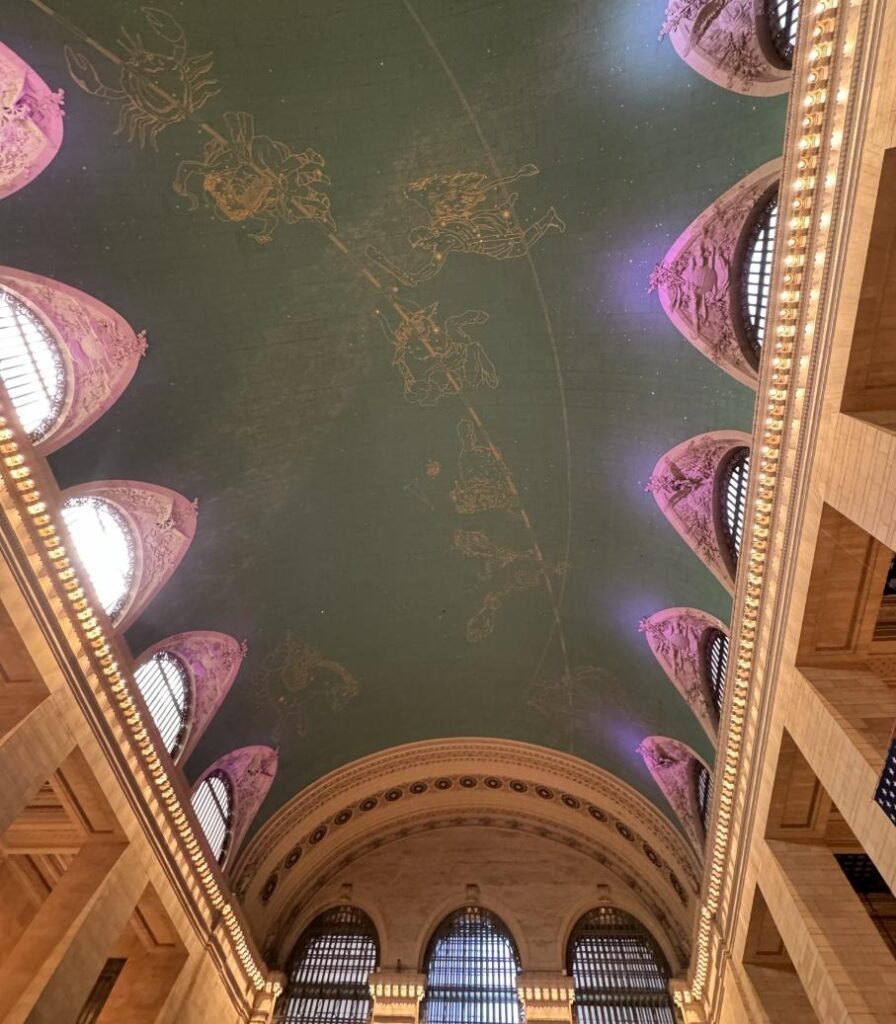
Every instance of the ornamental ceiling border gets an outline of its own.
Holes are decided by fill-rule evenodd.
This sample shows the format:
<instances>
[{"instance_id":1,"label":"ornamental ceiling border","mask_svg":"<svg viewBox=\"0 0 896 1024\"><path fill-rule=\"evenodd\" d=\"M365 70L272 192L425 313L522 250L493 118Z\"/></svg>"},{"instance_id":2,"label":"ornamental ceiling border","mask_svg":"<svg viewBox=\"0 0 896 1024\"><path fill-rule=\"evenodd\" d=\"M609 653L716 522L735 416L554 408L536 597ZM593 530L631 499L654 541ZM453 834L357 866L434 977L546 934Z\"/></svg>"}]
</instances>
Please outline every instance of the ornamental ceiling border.
<instances>
[{"instance_id":1,"label":"ornamental ceiling border","mask_svg":"<svg viewBox=\"0 0 896 1024\"><path fill-rule=\"evenodd\" d=\"M249 881L285 837L317 829L319 822L310 823L330 801L337 803L328 817L339 816L347 804L371 798L371 790L387 790L401 784L412 785L421 780L407 777L413 772L436 776L453 774L452 762L465 768L476 764L476 772L461 770L460 775L508 775L511 779L533 774L538 781L525 780L531 786L557 787L561 780L571 788L579 787L601 799L602 803L621 807L635 827L623 820L625 827L637 833L639 827L654 836L654 843L668 850L695 892L699 890L700 868L684 837L668 821L644 796L609 772L572 755L519 741L481 738L456 738L417 741L372 754L332 771L297 794L266 822L236 860L233 876L238 894L247 892ZM362 787L364 791L351 795L351 790Z\"/></svg>"},{"instance_id":2,"label":"ornamental ceiling border","mask_svg":"<svg viewBox=\"0 0 896 1024\"><path fill-rule=\"evenodd\" d=\"M417 813L394 823L390 827L362 843L354 841L343 843L339 855L329 858L323 868L290 893L290 898L261 936L256 934L267 962L276 962L280 951L289 948L300 919L318 893L342 871L357 861L389 844L443 829L463 827L480 827L527 833L555 842L597 862L620 880L653 916L670 943L682 968L688 963L690 955L690 911L666 901L643 876L639 876L618 852L604 845L582 830L560 827L554 822L539 815L527 815L525 820L489 806L475 806L467 808L448 808L436 817L430 812Z\"/></svg>"}]
</instances>

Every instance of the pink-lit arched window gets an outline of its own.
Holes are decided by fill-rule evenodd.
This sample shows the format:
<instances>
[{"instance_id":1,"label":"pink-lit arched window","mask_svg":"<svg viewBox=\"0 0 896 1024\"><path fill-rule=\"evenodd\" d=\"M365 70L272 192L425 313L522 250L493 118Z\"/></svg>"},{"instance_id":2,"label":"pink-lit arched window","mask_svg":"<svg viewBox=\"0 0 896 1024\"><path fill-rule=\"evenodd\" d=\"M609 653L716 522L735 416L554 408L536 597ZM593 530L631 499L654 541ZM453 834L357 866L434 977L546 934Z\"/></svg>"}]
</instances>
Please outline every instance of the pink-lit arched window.
<instances>
[{"instance_id":1,"label":"pink-lit arched window","mask_svg":"<svg viewBox=\"0 0 896 1024\"><path fill-rule=\"evenodd\" d=\"M62 513L78 558L90 579L99 603L114 622L128 602L135 577L135 559L133 538L121 512L108 501L93 496L81 496L68 499L62 506Z\"/></svg>"}]
</instances>

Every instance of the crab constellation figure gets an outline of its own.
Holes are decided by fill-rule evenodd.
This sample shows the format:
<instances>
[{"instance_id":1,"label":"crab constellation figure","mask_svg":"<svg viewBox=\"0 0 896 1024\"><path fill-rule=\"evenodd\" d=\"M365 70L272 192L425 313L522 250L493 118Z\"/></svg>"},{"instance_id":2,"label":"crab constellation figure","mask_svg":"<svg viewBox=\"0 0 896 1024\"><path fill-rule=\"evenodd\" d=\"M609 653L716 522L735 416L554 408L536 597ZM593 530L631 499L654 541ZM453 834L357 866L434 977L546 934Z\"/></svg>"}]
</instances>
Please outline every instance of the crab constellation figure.
<instances>
[{"instance_id":1,"label":"crab constellation figure","mask_svg":"<svg viewBox=\"0 0 896 1024\"><path fill-rule=\"evenodd\" d=\"M171 15L161 9L145 6L140 10L155 34L169 46L161 52L147 47L139 33L132 35L123 28L118 42L124 56L116 61L119 71L118 82L113 85L105 84L90 58L66 45L64 52L69 71L74 81L90 95L121 102L117 132L127 131L129 141L138 140L142 147L148 140L153 148L157 148L157 136L168 126L182 121L198 110L212 97L218 94L216 79L212 75L213 62L211 52L188 56L186 36L181 26Z\"/></svg>"},{"instance_id":2,"label":"crab constellation figure","mask_svg":"<svg viewBox=\"0 0 896 1024\"><path fill-rule=\"evenodd\" d=\"M524 229L519 223L513 210L519 193L508 193L505 201L491 194L522 178L539 174L538 167L528 164L509 177L490 179L482 173L468 172L429 176L410 183L405 190L405 196L420 205L428 214L430 223L410 229L408 240L412 248L430 253L428 262L415 270L400 266L374 246L368 246L366 251L369 258L406 286L412 287L435 276L442 268L451 253L479 254L499 261L524 257L533 245L551 228L564 232L566 226L552 206L538 221Z\"/></svg>"}]
</instances>

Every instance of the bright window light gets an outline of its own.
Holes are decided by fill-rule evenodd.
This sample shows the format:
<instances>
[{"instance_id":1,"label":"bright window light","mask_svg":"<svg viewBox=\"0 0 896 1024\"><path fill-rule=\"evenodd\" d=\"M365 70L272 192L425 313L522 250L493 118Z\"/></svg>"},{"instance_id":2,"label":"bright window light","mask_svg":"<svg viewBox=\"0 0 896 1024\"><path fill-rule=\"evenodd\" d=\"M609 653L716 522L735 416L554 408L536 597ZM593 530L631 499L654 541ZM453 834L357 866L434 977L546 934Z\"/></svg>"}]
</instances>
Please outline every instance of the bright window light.
<instances>
[{"instance_id":1,"label":"bright window light","mask_svg":"<svg viewBox=\"0 0 896 1024\"><path fill-rule=\"evenodd\" d=\"M189 688L187 671L180 659L164 650L155 654L135 670L135 680L167 751L174 757L182 742L186 729L189 700Z\"/></svg>"},{"instance_id":2,"label":"bright window light","mask_svg":"<svg viewBox=\"0 0 896 1024\"><path fill-rule=\"evenodd\" d=\"M80 497L67 500L61 510L80 561L90 579L99 602L110 617L114 620L126 603L134 578L134 559L132 541L128 528L122 516L109 502L93 497Z\"/></svg>"}]
</instances>

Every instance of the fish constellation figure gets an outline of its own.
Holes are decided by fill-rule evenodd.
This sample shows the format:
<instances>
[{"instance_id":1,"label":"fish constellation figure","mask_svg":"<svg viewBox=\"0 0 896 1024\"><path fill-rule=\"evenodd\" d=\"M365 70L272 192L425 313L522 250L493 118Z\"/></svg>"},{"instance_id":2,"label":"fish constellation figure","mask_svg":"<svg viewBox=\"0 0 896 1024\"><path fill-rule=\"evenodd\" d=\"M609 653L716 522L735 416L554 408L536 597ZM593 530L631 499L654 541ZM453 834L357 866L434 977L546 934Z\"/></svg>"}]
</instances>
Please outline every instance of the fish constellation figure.
<instances>
[{"instance_id":1,"label":"fish constellation figure","mask_svg":"<svg viewBox=\"0 0 896 1024\"><path fill-rule=\"evenodd\" d=\"M528 227L521 227L513 211L519 193L510 193L503 202L495 192L520 179L539 174L538 168L528 163L513 175L492 179L481 173L463 172L428 176L410 183L405 190L405 196L420 205L428 214L429 224L414 226L407 235L412 249L429 254L427 262L416 269L396 263L374 246L368 246L366 252L368 257L404 285L412 287L435 276L443 267L451 253L463 253L503 260L522 258L549 230L565 231L565 225L552 205L542 217Z\"/></svg>"}]
</instances>

